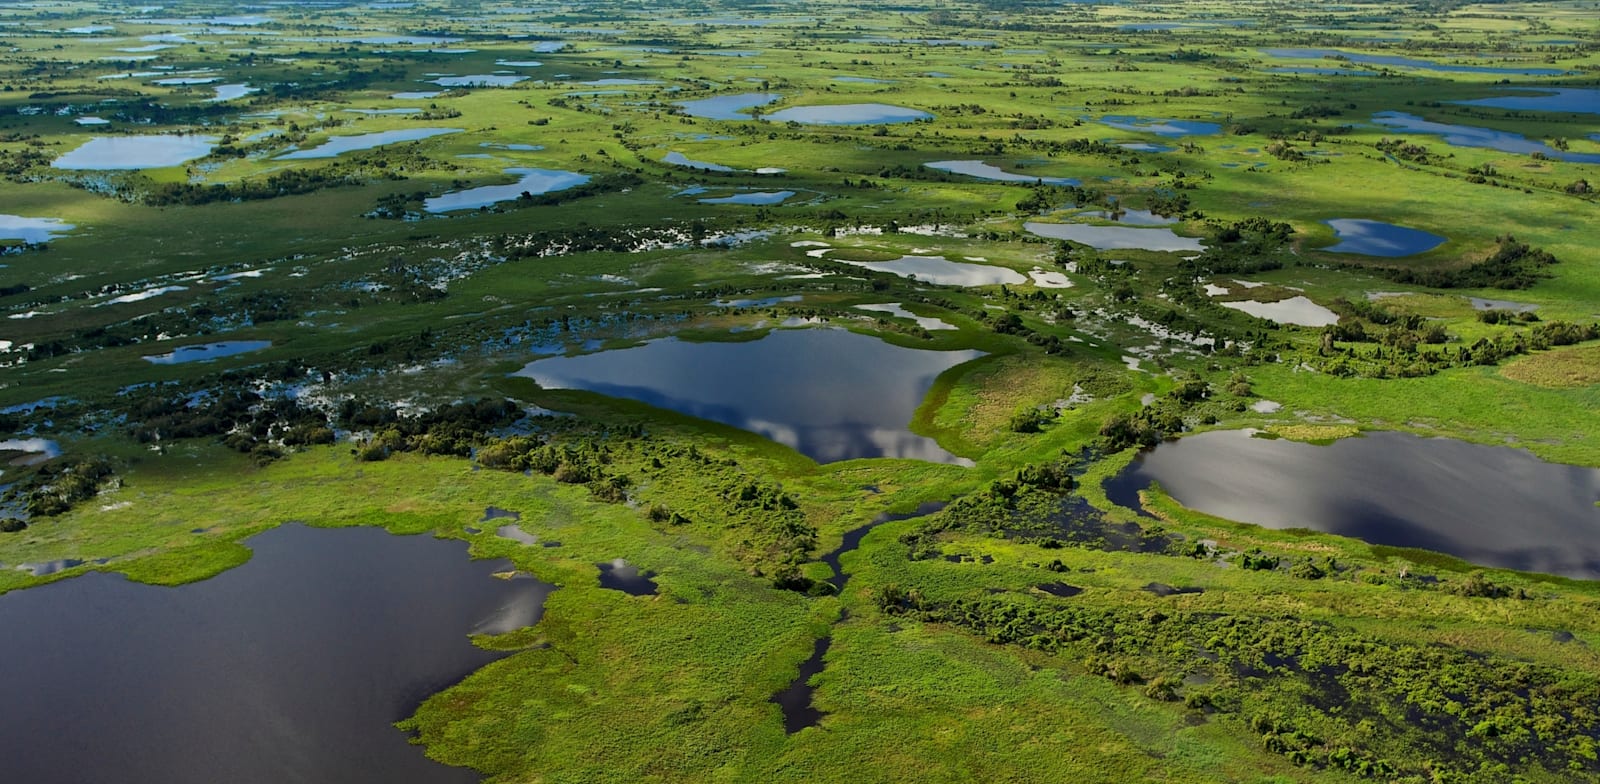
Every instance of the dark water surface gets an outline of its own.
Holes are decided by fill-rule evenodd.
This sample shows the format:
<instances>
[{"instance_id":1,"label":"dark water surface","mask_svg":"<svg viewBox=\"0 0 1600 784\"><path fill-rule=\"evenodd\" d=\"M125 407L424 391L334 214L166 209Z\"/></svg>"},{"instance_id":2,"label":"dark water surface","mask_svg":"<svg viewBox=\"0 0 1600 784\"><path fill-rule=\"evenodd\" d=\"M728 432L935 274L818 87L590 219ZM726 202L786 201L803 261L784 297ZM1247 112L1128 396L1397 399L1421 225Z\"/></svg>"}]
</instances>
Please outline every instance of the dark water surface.
<instances>
[{"instance_id":1,"label":"dark water surface","mask_svg":"<svg viewBox=\"0 0 1600 784\"><path fill-rule=\"evenodd\" d=\"M1137 492L1156 480L1178 503L1209 514L1271 528L1306 527L1376 543L1446 552L1477 564L1600 580L1600 470L1545 462L1523 450L1392 432L1376 432L1322 446L1277 439L1252 438L1247 431L1213 431L1168 442L1145 454L1104 486L1113 502L1137 509Z\"/></svg>"},{"instance_id":2,"label":"dark water surface","mask_svg":"<svg viewBox=\"0 0 1600 784\"><path fill-rule=\"evenodd\" d=\"M452 784L478 781L476 773L430 761L391 724L410 715L421 701L503 655L477 648L467 638L473 632L500 633L536 623L551 586L529 579L494 579L506 561L469 561L465 543L420 536L398 537L376 529L321 530L290 524L250 538L251 561L208 580L175 588L138 585L117 575L96 573L0 596L0 627L5 655L0 670L0 780L19 783L210 784L348 783Z\"/></svg>"},{"instance_id":3,"label":"dark water surface","mask_svg":"<svg viewBox=\"0 0 1600 784\"><path fill-rule=\"evenodd\" d=\"M692 343L670 338L655 340L636 347L570 357L554 357L533 361L517 373L549 389L580 389L632 400L753 431L823 462L870 457L900 457L942 462L961 462L930 439L908 431L909 422L939 373L984 354L977 351L931 351L898 347L876 338L837 329L777 330L756 341Z\"/></svg>"},{"instance_id":4,"label":"dark water surface","mask_svg":"<svg viewBox=\"0 0 1600 784\"><path fill-rule=\"evenodd\" d=\"M825 666L824 658L831 644L831 636L815 639L813 654L800 666L798 675L788 688L775 694L770 700L781 707L786 734L792 734L809 727L817 725L824 713L811 704L814 688L810 683L811 679L822 672Z\"/></svg>"}]
</instances>

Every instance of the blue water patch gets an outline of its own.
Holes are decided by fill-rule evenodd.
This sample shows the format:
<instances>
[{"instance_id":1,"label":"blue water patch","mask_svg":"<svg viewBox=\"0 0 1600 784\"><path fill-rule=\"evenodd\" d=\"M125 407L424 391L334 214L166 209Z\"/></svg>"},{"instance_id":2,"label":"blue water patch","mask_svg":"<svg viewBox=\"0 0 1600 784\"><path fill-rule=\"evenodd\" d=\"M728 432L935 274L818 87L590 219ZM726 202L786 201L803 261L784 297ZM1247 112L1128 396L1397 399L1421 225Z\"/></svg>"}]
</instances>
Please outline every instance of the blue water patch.
<instances>
[{"instance_id":1,"label":"blue water patch","mask_svg":"<svg viewBox=\"0 0 1600 784\"><path fill-rule=\"evenodd\" d=\"M167 134L159 135L119 137L97 137L60 157L51 164L53 168L71 170L130 170L173 166L210 154L217 137Z\"/></svg>"},{"instance_id":2,"label":"blue water patch","mask_svg":"<svg viewBox=\"0 0 1600 784\"><path fill-rule=\"evenodd\" d=\"M1106 116L1099 119L1102 124L1125 131L1150 133L1160 136L1171 138L1193 135L1218 135L1221 131L1221 125L1217 123L1195 121L1140 118L1129 116Z\"/></svg>"},{"instance_id":3,"label":"blue water patch","mask_svg":"<svg viewBox=\"0 0 1600 784\"><path fill-rule=\"evenodd\" d=\"M1330 219L1323 222L1332 228L1340 242L1334 245L1319 249L1326 252L1388 257L1403 257L1425 252L1436 248L1445 242L1446 238L1429 232L1378 221L1359 219Z\"/></svg>"},{"instance_id":4,"label":"blue water patch","mask_svg":"<svg viewBox=\"0 0 1600 784\"><path fill-rule=\"evenodd\" d=\"M1504 152L1522 154L1541 153L1549 158L1576 163L1600 163L1600 154L1588 153L1575 153L1557 150L1542 142L1532 141L1519 134L1478 127L1431 122L1417 116L1398 112L1381 112L1372 116L1373 122L1402 131L1441 136L1447 144L1460 147L1492 149Z\"/></svg>"},{"instance_id":5,"label":"blue water patch","mask_svg":"<svg viewBox=\"0 0 1600 784\"><path fill-rule=\"evenodd\" d=\"M1497 74L1539 76L1553 76L1565 74L1563 69L1537 68L1513 68L1482 66L1452 65L1400 56L1352 53L1334 49L1306 48L1268 48L1260 51L1269 56L1292 59L1319 59L1328 58L1341 59L1356 63L1384 66L1414 68L1445 72Z\"/></svg>"},{"instance_id":6,"label":"blue water patch","mask_svg":"<svg viewBox=\"0 0 1600 784\"><path fill-rule=\"evenodd\" d=\"M272 345L270 341L259 340L257 341L226 341L182 347L166 354L145 356L142 358L153 364L164 365L181 364L200 361L209 361L224 357L266 349Z\"/></svg>"},{"instance_id":7,"label":"blue water patch","mask_svg":"<svg viewBox=\"0 0 1600 784\"><path fill-rule=\"evenodd\" d=\"M507 87L527 79L527 76L508 74L478 74L462 76L445 76L436 78L428 81L443 87Z\"/></svg>"},{"instance_id":8,"label":"blue water patch","mask_svg":"<svg viewBox=\"0 0 1600 784\"><path fill-rule=\"evenodd\" d=\"M345 136L333 137L313 149L297 150L276 156L275 160L292 160L330 158L348 152L368 150L388 144L422 140L436 136L462 132L460 128L418 128Z\"/></svg>"},{"instance_id":9,"label":"blue water patch","mask_svg":"<svg viewBox=\"0 0 1600 784\"><path fill-rule=\"evenodd\" d=\"M0 214L0 240L12 239L33 244L43 243L71 231L75 226L53 218L30 218L14 215Z\"/></svg>"},{"instance_id":10,"label":"blue water patch","mask_svg":"<svg viewBox=\"0 0 1600 784\"><path fill-rule=\"evenodd\" d=\"M949 160L924 163L925 167L956 174L963 175L985 180L1002 182L1039 183L1058 185L1076 186L1081 184L1080 179L1021 174L1005 171L995 166L976 160Z\"/></svg>"},{"instance_id":11,"label":"blue water patch","mask_svg":"<svg viewBox=\"0 0 1600 784\"><path fill-rule=\"evenodd\" d=\"M933 118L932 114L918 110L877 103L790 107L768 115L769 120L780 122L794 121L805 124L832 125L908 123Z\"/></svg>"},{"instance_id":12,"label":"blue water patch","mask_svg":"<svg viewBox=\"0 0 1600 784\"><path fill-rule=\"evenodd\" d=\"M1377 72L1357 69L1326 67L1275 67L1267 70L1272 73L1291 74L1322 75L1375 76L1381 75Z\"/></svg>"},{"instance_id":13,"label":"blue water patch","mask_svg":"<svg viewBox=\"0 0 1600 784\"><path fill-rule=\"evenodd\" d=\"M690 159L678 152L674 151L664 156L663 162L668 164L716 172L733 172L738 170L730 167L718 164Z\"/></svg>"},{"instance_id":14,"label":"blue water patch","mask_svg":"<svg viewBox=\"0 0 1600 784\"><path fill-rule=\"evenodd\" d=\"M708 198L700 199L699 202L705 204L725 204L770 206L780 204L794 196L795 192L786 190L771 192L753 192L741 193L719 198Z\"/></svg>"},{"instance_id":15,"label":"blue water patch","mask_svg":"<svg viewBox=\"0 0 1600 784\"><path fill-rule=\"evenodd\" d=\"M1124 143L1116 145L1120 148L1136 152L1155 153L1164 153L1173 151L1177 148L1167 145L1140 142L1136 143Z\"/></svg>"},{"instance_id":16,"label":"blue water patch","mask_svg":"<svg viewBox=\"0 0 1600 784\"><path fill-rule=\"evenodd\" d=\"M747 110L773 103L783 96L779 94L758 92L716 96L709 98L677 102L677 106L682 107L684 113L692 117L720 120L746 120L753 119Z\"/></svg>"},{"instance_id":17,"label":"blue water patch","mask_svg":"<svg viewBox=\"0 0 1600 784\"><path fill-rule=\"evenodd\" d=\"M1600 89L1555 87L1519 87L1504 89L1523 94L1494 96L1480 99L1449 101L1455 104L1516 110L1592 114L1600 114Z\"/></svg>"},{"instance_id":18,"label":"blue water patch","mask_svg":"<svg viewBox=\"0 0 1600 784\"><path fill-rule=\"evenodd\" d=\"M424 208L427 212L436 213L479 208L520 198L522 194L537 195L565 190L587 183L591 179L586 175L567 171L530 168L508 168L505 173L520 176L518 182L512 184L484 186L448 193L424 201Z\"/></svg>"},{"instance_id":19,"label":"blue water patch","mask_svg":"<svg viewBox=\"0 0 1600 784\"><path fill-rule=\"evenodd\" d=\"M948 463L963 462L930 439L910 432L908 425L939 373L984 355L978 351L932 351L902 348L873 337L835 329L779 329L758 340L741 342L687 342L668 337L631 348L573 357L555 357L533 361L515 375L531 378L545 389L580 389L634 400L752 431L794 448L820 462L873 457L898 457Z\"/></svg>"}]
</instances>

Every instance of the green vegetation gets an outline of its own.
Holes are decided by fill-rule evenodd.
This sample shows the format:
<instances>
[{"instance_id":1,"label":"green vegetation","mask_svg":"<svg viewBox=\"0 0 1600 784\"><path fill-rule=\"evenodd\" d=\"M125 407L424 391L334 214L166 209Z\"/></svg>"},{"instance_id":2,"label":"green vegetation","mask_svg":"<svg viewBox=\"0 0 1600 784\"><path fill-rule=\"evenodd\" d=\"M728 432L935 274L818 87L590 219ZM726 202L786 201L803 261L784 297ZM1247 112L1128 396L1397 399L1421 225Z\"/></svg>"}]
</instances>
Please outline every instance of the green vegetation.
<instances>
[{"instance_id":1,"label":"green vegetation","mask_svg":"<svg viewBox=\"0 0 1600 784\"><path fill-rule=\"evenodd\" d=\"M90 3L0 6L0 565L0 595L99 570L162 586L205 580L249 560L246 537L290 520L450 537L558 586L535 627L474 642L512 654L428 699L402 724L434 759L479 770L490 781L1600 782L1600 585L1298 529L1266 530L1196 513L1152 487L1138 511L1112 502L1105 484L1161 440L1219 427L1320 444L1384 428L1525 448L1545 460L1600 468L1600 233L1595 219L1593 107L1499 108L1481 102L1565 87L1592 96L1600 63L1593 9L1581 4L1024 3L580 5L526 10L476 2L263 7L260 25L185 24L237 8L187 0L157 12ZM883 455L821 464L794 448L788 422L751 422L622 390L547 389L513 373L536 357L614 350L672 336L683 342L759 341L775 330L845 328L911 351L983 352L936 377L911 422L859 436ZM214 145L189 161L134 170L53 167L91 139L203 133ZM1443 245L1411 255L1332 254L1336 218L1379 220L1444 236ZM788 734L774 702L822 637L831 639L812 698L821 724ZM871 102L924 111L929 120L834 125L771 120L783 109ZM1505 151L1373 122L1383 111L1521 137L1540 151ZM795 373L776 381L849 411L901 392L852 365L861 382L827 389ZM595 565L620 557L657 575L658 597L600 589ZM453 131L325 157L285 157L345 136L430 129ZM858 267L910 257L984 278L973 286ZM693 115L683 103L756 92L774 99L730 120ZM481 517L486 506L512 510L546 548L501 537ZM531 168L585 175L584 183L546 192L519 179ZM465 209L431 213L438 197L484 187L507 189ZM1078 242L1034 235L1032 221L1094 228ZM998 168L1001 180L928 167L941 160ZM247 350L172 359L222 341L259 341ZM906 447L912 435L936 442L943 463ZM12 218L62 221L46 239ZM256 91L214 101L224 83Z\"/></svg>"}]
</instances>

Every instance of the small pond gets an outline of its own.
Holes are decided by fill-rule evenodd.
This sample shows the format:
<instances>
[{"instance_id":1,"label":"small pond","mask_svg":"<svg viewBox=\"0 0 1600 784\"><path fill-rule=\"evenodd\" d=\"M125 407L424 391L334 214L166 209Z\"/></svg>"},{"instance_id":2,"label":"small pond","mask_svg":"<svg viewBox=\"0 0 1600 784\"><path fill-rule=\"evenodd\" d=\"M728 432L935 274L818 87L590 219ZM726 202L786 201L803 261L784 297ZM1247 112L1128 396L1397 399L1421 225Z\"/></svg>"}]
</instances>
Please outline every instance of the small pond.
<instances>
[{"instance_id":1,"label":"small pond","mask_svg":"<svg viewBox=\"0 0 1600 784\"><path fill-rule=\"evenodd\" d=\"M442 76L428 81L443 87L504 87L511 86L526 80L527 76L512 74L476 74L460 76Z\"/></svg>"},{"instance_id":2,"label":"small pond","mask_svg":"<svg viewBox=\"0 0 1600 784\"><path fill-rule=\"evenodd\" d=\"M468 634L508 632L537 622L552 587L532 579L493 579L508 563L469 560L465 543L422 536L396 537L378 529L319 529L290 524L249 538L251 561L205 581L174 588L135 584L115 574L95 573L0 596L0 628L7 629L7 666L0 669L0 733L0 768L14 781L75 781L275 783L290 781L378 781L417 784L476 782L475 773L434 763L391 724L410 715L422 700L504 655L472 646Z\"/></svg>"},{"instance_id":3,"label":"small pond","mask_svg":"<svg viewBox=\"0 0 1600 784\"><path fill-rule=\"evenodd\" d=\"M1175 138L1193 135L1218 135L1221 131L1221 125L1217 123L1199 121L1141 118L1129 116L1104 116L1099 121L1103 124L1120 130L1149 133L1168 138Z\"/></svg>"},{"instance_id":4,"label":"small pond","mask_svg":"<svg viewBox=\"0 0 1600 784\"><path fill-rule=\"evenodd\" d=\"M784 191L770 192L752 192L740 193L724 197L699 199L699 203L710 204L757 205L766 206L777 205L796 195L794 191Z\"/></svg>"},{"instance_id":5,"label":"small pond","mask_svg":"<svg viewBox=\"0 0 1600 784\"><path fill-rule=\"evenodd\" d=\"M602 78L593 80L583 81L578 83L586 86L599 87L630 86L644 86L660 84L661 80L645 79L621 78Z\"/></svg>"},{"instance_id":6,"label":"small pond","mask_svg":"<svg viewBox=\"0 0 1600 784\"><path fill-rule=\"evenodd\" d=\"M642 571L636 566L623 559L619 558L611 561L596 564L599 570L599 583L601 588L621 591L633 596L656 595L659 586L652 578L655 573Z\"/></svg>"},{"instance_id":7,"label":"small pond","mask_svg":"<svg viewBox=\"0 0 1600 784\"><path fill-rule=\"evenodd\" d=\"M1355 219L1331 219L1323 222L1334 230L1336 237L1340 240L1337 244L1318 249L1325 252L1345 253L1386 257L1399 257L1412 255L1432 250L1445 242L1445 238L1425 231L1373 220Z\"/></svg>"},{"instance_id":8,"label":"small pond","mask_svg":"<svg viewBox=\"0 0 1600 784\"><path fill-rule=\"evenodd\" d=\"M929 317L919 316L906 309L899 303L881 303L879 304L866 304L854 306L856 309L869 312L885 314L892 317L911 320L919 327L926 330L954 330L958 328L936 317Z\"/></svg>"},{"instance_id":9,"label":"small pond","mask_svg":"<svg viewBox=\"0 0 1600 784\"><path fill-rule=\"evenodd\" d=\"M566 171L531 168L509 168L504 173L519 176L519 181L510 184L483 186L448 193L424 200L424 210L431 213L440 213L459 210L475 209L520 198L523 193L537 195L565 190L587 183L591 179L586 175Z\"/></svg>"},{"instance_id":10,"label":"small pond","mask_svg":"<svg viewBox=\"0 0 1600 784\"><path fill-rule=\"evenodd\" d=\"M14 458L9 462L13 465L33 465L53 459L61 455L62 451L58 443L52 440L36 437L0 440L0 453L13 452L23 453L21 457Z\"/></svg>"},{"instance_id":11,"label":"small pond","mask_svg":"<svg viewBox=\"0 0 1600 784\"><path fill-rule=\"evenodd\" d=\"M1256 317L1280 323L1312 327L1318 327L1336 324L1339 318L1336 313L1304 296L1300 295L1272 302L1265 302L1250 300L1217 302L1221 306L1246 313Z\"/></svg>"},{"instance_id":12,"label":"small pond","mask_svg":"<svg viewBox=\"0 0 1600 784\"><path fill-rule=\"evenodd\" d=\"M348 152L362 151L393 143L416 141L447 134L459 133L463 129L453 128L415 128L346 136L333 137L315 148L298 150L276 156L276 160L318 159L335 157Z\"/></svg>"},{"instance_id":13,"label":"small pond","mask_svg":"<svg viewBox=\"0 0 1600 784\"><path fill-rule=\"evenodd\" d=\"M1272 73L1315 75L1362 76L1379 76L1378 72L1358 69L1327 67L1275 67L1267 70Z\"/></svg>"},{"instance_id":14,"label":"small pond","mask_svg":"<svg viewBox=\"0 0 1600 784\"><path fill-rule=\"evenodd\" d=\"M1124 472L1106 483L1107 496L1116 503L1137 509L1137 491L1156 481L1179 503L1209 514L1272 528L1306 527L1385 545L1422 548L1451 554L1484 565L1551 573L1592 580L1600 577L1600 470L1544 462L1524 450L1392 432L1375 432L1323 446L1251 436L1250 431L1212 431L1168 442L1142 455Z\"/></svg>"},{"instance_id":15,"label":"small pond","mask_svg":"<svg viewBox=\"0 0 1600 784\"><path fill-rule=\"evenodd\" d=\"M1080 223L1056 223L1026 222L1024 228L1031 233L1047 238L1073 241L1102 250L1133 249L1163 252L1199 252L1204 250L1200 239L1180 236L1169 228L1089 225Z\"/></svg>"},{"instance_id":16,"label":"small pond","mask_svg":"<svg viewBox=\"0 0 1600 784\"><path fill-rule=\"evenodd\" d=\"M1269 48L1261 50L1268 56L1292 59L1332 59L1370 65L1414 68L1444 72L1499 74L1537 76L1552 76L1565 74L1565 70L1546 68L1516 68L1444 64L1402 56L1361 54L1332 49L1302 48Z\"/></svg>"},{"instance_id":17,"label":"small pond","mask_svg":"<svg viewBox=\"0 0 1600 784\"><path fill-rule=\"evenodd\" d=\"M1600 114L1600 89L1555 87L1521 87L1517 88L1504 88L1503 92L1513 92L1517 93L1470 100L1450 101L1455 104L1523 111L1560 112L1569 113Z\"/></svg>"},{"instance_id":18,"label":"small pond","mask_svg":"<svg viewBox=\"0 0 1600 784\"><path fill-rule=\"evenodd\" d=\"M848 104L791 107L766 115L766 119L776 122L794 121L804 124L831 125L907 123L932 118L932 114L923 111L878 103Z\"/></svg>"},{"instance_id":19,"label":"small pond","mask_svg":"<svg viewBox=\"0 0 1600 784\"><path fill-rule=\"evenodd\" d=\"M1505 300L1476 297L1469 297L1469 302L1474 309L1481 310L1507 310L1515 312L1531 312L1537 310L1539 306L1534 304Z\"/></svg>"},{"instance_id":20,"label":"small pond","mask_svg":"<svg viewBox=\"0 0 1600 784\"><path fill-rule=\"evenodd\" d=\"M800 665L797 676L787 688L774 695L770 701L778 705L782 714L785 732L790 735L818 724L824 714L812 704L814 688L809 681L825 669L824 658L831 644L831 636L815 639L812 655Z\"/></svg>"},{"instance_id":21,"label":"small pond","mask_svg":"<svg viewBox=\"0 0 1600 784\"><path fill-rule=\"evenodd\" d=\"M35 244L47 242L71 231L75 226L53 218L30 218L14 215L0 214L0 240L19 240L23 242Z\"/></svg>"},{"instance_id":22,"label":"small pond","mask_svg":"<svg viewBox=\"0 0 1600 784\"><path fill-rule=\"evenodd\" d=\"M690 159L681 153L674 151L664 156L663 162L668 164L714 172L733 172L738 170L728 166Z\"/></svg>"},{"instance_id":23,"label":"small pond","mask_svg":"<svg viewBox=\"0 0 1600 784\"><path fill-rule=\"evenodd\" d=\"M97 137L56 159L52 164L53 168L69 170L132 170L175 166L210 153L218 137L193 135L165 134L161 135L114 137Z\"/></svg>"},{"instance_id":24,"label":"small pond","mask_svg":"<svg viewBox=\"0 0 1600 784\"><path fill-rule=\"evenodd\" d=\"M782 94L758 92L716 96L709 98L677 102L687 116L707 119L724 120L748 120L753 118L747 111L753 108L770 104L780 99Z\"/></svg>"},{"instance_id":25,"label":"small pond","mask_svg":"<svg viewBox=\"0 0 1600 784\"><path fill-rule=\"evenodd\" d=\"M1600 153L1575 153L1557 150L1541 141L1533 141L1519 134L1478 127L1432 122L1411 114L1390 111L1374 114L1372 119L1375 123L1401 131L1441 136L1447 144L1460 147L1492 149L1503 152L1519 154L1541 153L1550 158L1575 163L1600 163Z\"/></svg>"},{"instance_id":26,"label":"small pond","mask_svg":"<svg viewBox=\"0 0 1600 784\"><path fill-rule=\"evenodd\" d=\"M954 262L942 257L908 255L896 260L882 261L854 261L843 259L829 259L839 262L876 271L885 272L931 284L968 287L1007 284L1021 284L1027 282L1028 278L1009 268L986 264L963 262Z\"/></svg>"},{"instance_id":27,"label":"small pond","mask_svg":"<svg viewBox=\"0 0 1600 784\"><path fill-rule=\"evenodd\" d=\"M925 163L926 167L951 173L963 175L985 180L1003 182L1042 183L1046 184L1076 186L1081 184L1081 179L1030 175L1004 171L1000 168L978 160L948 160Z\"/></svg>"},{"instance_id":28,"label":"small pond","mask_svg":"<svg viewBox=\"0 0 1600 784\"><path fill-rule=\"evenodd\" d=\"M781 303L798 302L804 299L803 295L785 295L762 298L718 299L711 302L713 306L724 308L766 308Z\"/></svg>"},{"instance_id":29,"label":"small pond","mask_svg":"<svg viewBox=\"0 0 1600 784\"><path fill-rule=\"evenodd\" d=\"M1132 143L1121 143L1117 145L1120 148L1136 152L1142 152L1155 154L1171 152L1177 149L1169 145L1140 142L1134 142Z\"/></svg>"},{"instance_id":30,"label":"small pond","mask_svg":"<svg viewBox=\"0 0 1600 784\"><path fill-rule=\"evenodd\" d=\"M207 100L213 102L222 102L235 100L260 91L259 88L255 88L243 83L218 85L214 86L215 96Z\"/></svg>"},{"instance_id":31,"label":"small pond","mask_svg":"<svg viewBox=\"0 0 1600 784\"><path fill-rule=\"evenodd\" d=\"M551 389L580 389L633 400L752 431L787 445L823 463L864 457L899 457L951 463L963 463L930 439L910 432L907 425L940 372L984 355L977 351L928 351L898 347L873 337L836 329L775 330L759 340L741 342L691 343L667 337L630 348L585 355L534 360L517 373Z\"/></svg>"},{"instance_id":32,"label":"small pond","mask_svg":"<svg viewBox=\"0 0 1600 784\"><path fill-rule=\"evenodd\" d=\"M165 354L144 356L143 359L154 364L167 365L201 361L209 361L224 357L266 349L272 345L271 341L259 340L249 341L227 341L181 347Z\"/></svg>"}]
</instances>

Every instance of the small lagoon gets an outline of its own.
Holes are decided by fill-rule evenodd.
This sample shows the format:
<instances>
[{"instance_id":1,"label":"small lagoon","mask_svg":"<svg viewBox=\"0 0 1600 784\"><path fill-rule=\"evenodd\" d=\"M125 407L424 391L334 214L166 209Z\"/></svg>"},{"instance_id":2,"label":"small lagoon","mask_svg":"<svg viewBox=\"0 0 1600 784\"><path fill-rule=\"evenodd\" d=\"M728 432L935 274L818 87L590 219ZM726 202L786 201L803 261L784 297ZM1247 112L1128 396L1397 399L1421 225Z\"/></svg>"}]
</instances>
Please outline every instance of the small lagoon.
<instances>
[{"instance_id":1,"label":"small lagoon","mask_svg":"<svg viewBox=\"0 0 1600 784\"><path fill-rule=\"evenodd\" d=\"M509 168L504 173L521 176L518 181L510 184L482 186L444 194L424 200L424 210L431 213L438 213L479 208L520 198L523 193L538 195L565 190L585 184L591 180L589 176L568 171L533 168Z\"/></svg>"},{"instance_id":2,"label":"small lagoon","mask_svg":"<svg viewBox=\"0 0 1600 784\"><path fill-rule=\"evenodd\" d=\"M272 345L271 341L259 340L250 341L226 341L181 347L165 354L144 356L143 359L153 364L162 365L182 364L192 362L212 361L219 358L266 349Z\"/></svg>"},{"instance_id":3,"label":"small lagoon","mask_svg":"<svg viewBox=\"0 0 1600 784\"><path fill-rule=\"evenodd\" d=\"M346 136L332 137L322 144L314 148L293 151L276 156L275 160L291 160L332 158L348 152L363 151L394 143L417 141L437 136L462 132L460 128L415 128Z\"/></svg>"},{"instance_id":4,"label":"small lagoon","mask_svg":"<svg viewBox=\"0 0 1600 784\"><path fill-rule=\"evenodd\" d=\"M1557 150L1542 142L1530 140L1519 134L1478 127L1432 122L1417 116L1401 112L1387 111L1372 115L1373 122L1399 131L1441 136L1447 144L1459 147L1491 149L1514 154L1540 153L1549 158L1576 163L1600 163L1600 153L1575 153Z\"/></svg>"},{"instance_id":5,"label":"small lagoon","mask_svg":"<svg viewBox=\"0 0 1600 784\"><path fill-rule=\"evenodd\" d=\"M939 373L984 355L977 351L929 351L898 347L877 338L836 328L778 329L755 341L694 343L667 337L634 347L578 356L537 359L516 373L550 389L579 389L629 399L751 431L793 448L822 463L871 457L899 457L949 463L963 462L930 439L910 432L907 426Z\"/></svg>"},{"instance_id":6,"label":"small lagoon","mask_svg":"<svg viewBox=\"0 0 1600 784\"><path fill-rule=\"evenodd\" d=\"M1385 545L1422 548L1452 554L1477 564L1550 573L1592 580L1600 577L1600 470L1545 462L1524 450L1393 432L1373 432L1321 446L1280 439L1254 438L1249 431L1212 431L1167 442L1144 454L1105 487L1109 498L1124 506L1137 507L1137 491L1155 480L1182 505L1213 515L1272 528L1306 527Z\"/></svg>"},{"instance_id":7,"label":"small lagoon","mask_svg":"<svg viewBox=\"0 0 1600 784\"><path fill-rule=\"evenodd\" d=\"M924 163L925 167L950 173L963 175L985 180L1003 182L1040 183L1054 185L1076 186L1081 185L1081 179L1031 175L1008 172L996 166L977 160L947 160Z\"/></svg>"},{"instance_id":8,"label":"small lagoon","mask_svg":"<svg viewBox=\"0 0 1600 784\"><path fill-rule=\"evenodd\" d=\"M932 114L919 110L876 103L789 107L765 116L773 122L798 122L803 124L826 125L890 124L913 122L933 118Z\"/></svg>"},{"instance_id":9,"label":"small lagoon","mask_svg":"<svg viewBox=\"0 0 1600 784\"><path fill-rule=\"evenodd\" d=\"M1331 219L1323 222L1334 230L1339 242L1334 245L1318 249L1325 252L1354 254L1387 257L1400 257L1418 254L1437 248L1446 241L1444 237L1420 230L1378 221L1361 219Z\"/></svg>"},{"instance_id":10,"label":"small lagoon","mask_svg":"<svg viewBox=\"0 0 1600 784\"><path fill-rule=\"evenodd\" d=\"M209 154L217 140L214 136L163 134L162 135L97 137L58 158L51 164L53 168L68 170L134 170L174 166Z\"/></svg>"}]
</instances>

